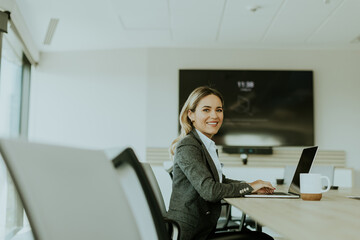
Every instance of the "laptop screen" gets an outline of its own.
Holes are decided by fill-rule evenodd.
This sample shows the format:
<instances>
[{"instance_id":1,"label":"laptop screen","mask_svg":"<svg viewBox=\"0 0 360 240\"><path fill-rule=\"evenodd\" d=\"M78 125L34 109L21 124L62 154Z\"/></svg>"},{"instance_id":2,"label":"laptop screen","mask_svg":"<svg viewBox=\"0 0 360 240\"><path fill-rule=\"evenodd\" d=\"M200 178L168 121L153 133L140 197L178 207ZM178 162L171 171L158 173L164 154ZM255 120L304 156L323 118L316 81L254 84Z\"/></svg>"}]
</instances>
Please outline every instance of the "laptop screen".
<instances>
[{"instance_id":1,"label":"laptop screen","mask_svg":"<svg viewBox=\"0 0 360 240\"><path fill-rule=\"evenodd\" d=\"M294 175L291 184L289 188L289 193L298 194L299 196L300 192L300 173L309 173L311 166L316 154L318 147L317 146L303 149L302 154L301 156Z\"/></svg>"}]
</instances>

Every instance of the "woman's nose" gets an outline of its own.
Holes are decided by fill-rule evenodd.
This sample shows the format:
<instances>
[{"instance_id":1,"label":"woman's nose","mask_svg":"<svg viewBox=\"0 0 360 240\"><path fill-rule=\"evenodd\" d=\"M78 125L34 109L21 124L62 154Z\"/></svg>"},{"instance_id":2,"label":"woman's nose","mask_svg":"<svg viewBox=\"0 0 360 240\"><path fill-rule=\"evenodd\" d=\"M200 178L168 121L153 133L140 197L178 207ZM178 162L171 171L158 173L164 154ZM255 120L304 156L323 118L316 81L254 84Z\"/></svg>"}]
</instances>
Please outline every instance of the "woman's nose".
<instances>
[{"instance_id":1,"label":"woman's nose","mask_svg":"<svg viewBox=\"0 0 360 240\"><path fill-rule=\"evenodd\" d=\"M215 111L211 111L211 115L209 115L213 118L218 118L217 112Z\"/></svg>"}]
</instances>

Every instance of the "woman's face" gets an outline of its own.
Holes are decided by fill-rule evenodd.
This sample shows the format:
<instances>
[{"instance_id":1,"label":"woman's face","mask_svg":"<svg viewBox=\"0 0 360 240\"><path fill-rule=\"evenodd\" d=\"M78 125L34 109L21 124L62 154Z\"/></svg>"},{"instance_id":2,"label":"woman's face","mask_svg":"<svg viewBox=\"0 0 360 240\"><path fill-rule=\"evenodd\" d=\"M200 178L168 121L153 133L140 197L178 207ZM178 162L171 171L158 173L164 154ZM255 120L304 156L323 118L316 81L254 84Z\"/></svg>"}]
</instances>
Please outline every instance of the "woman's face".
<instances>
[{"instance_id":1,"label":"woman's face","mask_svg":"<svg viewBox=\"0 0 360 240\"><path fill-rule=\"evenodd\" d=\"M221 126L223 121L223 111L222 104L220 98L215 95L208 95L200 100L194 112L190 110L188 112L188 116L193 123L194 127L205 135L210 138L217 133Z\"/></svg>"}]
</instances>

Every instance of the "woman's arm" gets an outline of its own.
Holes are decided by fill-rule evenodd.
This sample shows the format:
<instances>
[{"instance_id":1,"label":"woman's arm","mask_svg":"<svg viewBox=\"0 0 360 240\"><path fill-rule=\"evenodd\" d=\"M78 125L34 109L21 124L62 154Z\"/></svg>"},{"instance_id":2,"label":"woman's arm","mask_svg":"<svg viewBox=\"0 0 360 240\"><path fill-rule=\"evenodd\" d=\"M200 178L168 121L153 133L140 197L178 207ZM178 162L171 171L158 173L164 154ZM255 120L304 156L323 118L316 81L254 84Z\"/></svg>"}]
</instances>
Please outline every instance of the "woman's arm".
<instances>
[{"instance_id":1,"label":"woman's arm","mask_svg":"<svg viewBox=\"0 0 360 240\"><path fill-rule=\"evenodd\" d=\"M222 180L223 178L223 183L239 183L244 182L246 181L238 180L231 179L227 178L223 173L222 177L223 175Z\"/></svg>"},{"instance_id":2,"label":"woman's arm","mask_svg":"<svg viewBox=\"0 0 360 240\"><path fill-rule=\"evenodd\" d=\"M260 180L256 180L256 181L249 183L248 183L253 189L252 193L265 193L269 194L273 193L275 189L271 184L271 183L266 181ZM225 177L225 175L223 175L223 183L236 183L236 182L240 183L244 183L246 181L242 181L230 179Z\"/></svg>"}]
</instances>

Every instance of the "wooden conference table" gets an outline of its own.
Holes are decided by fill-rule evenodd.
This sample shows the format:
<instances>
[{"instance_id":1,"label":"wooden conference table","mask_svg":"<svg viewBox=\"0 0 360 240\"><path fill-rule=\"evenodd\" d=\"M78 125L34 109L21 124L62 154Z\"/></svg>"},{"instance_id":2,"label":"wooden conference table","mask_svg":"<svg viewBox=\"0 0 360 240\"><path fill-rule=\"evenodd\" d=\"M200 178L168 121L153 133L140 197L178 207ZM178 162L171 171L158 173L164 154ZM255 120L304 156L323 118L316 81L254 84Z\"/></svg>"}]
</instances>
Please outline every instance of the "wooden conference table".
<instances>
[{"instance_id":1,"label":"wooden conference table","mask_svg":"<svg viewBox=\"0 0 360 240\"><path fill-rule=\"evenodd\" d=\"M341 239L360 239L360 200L347 198L347 196L352 195L360 196L360 189L340 189L338 190L331 190L323 195L321 201L305 201L301 199L272 199L268 198L264 199L248 198L225 198L224 200L244 212L263 226L269 227L280 234L286 239L314 239L318 240Z\"/></svg>"}]
</instances>

